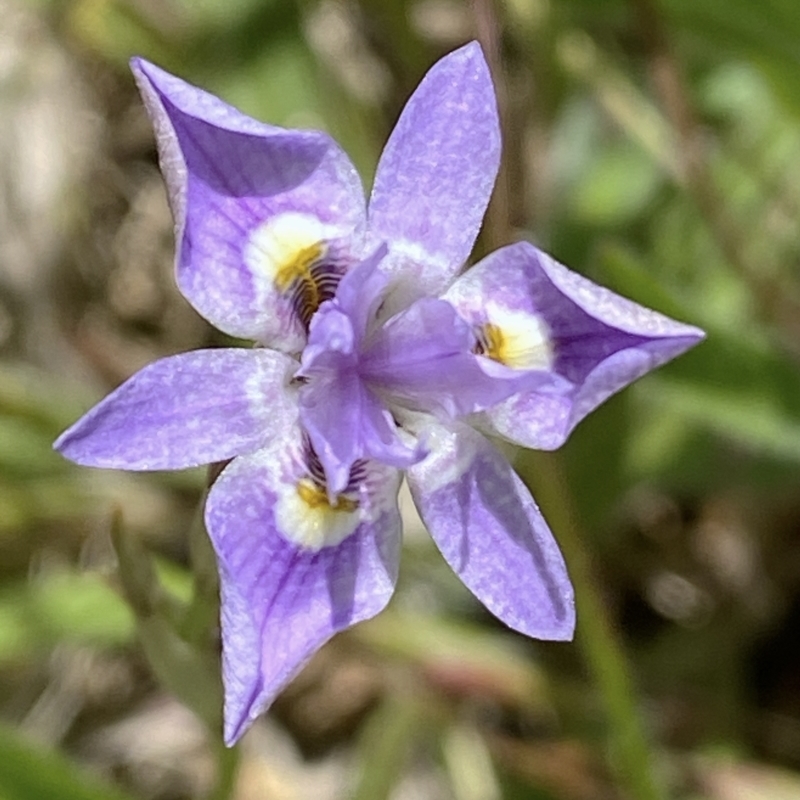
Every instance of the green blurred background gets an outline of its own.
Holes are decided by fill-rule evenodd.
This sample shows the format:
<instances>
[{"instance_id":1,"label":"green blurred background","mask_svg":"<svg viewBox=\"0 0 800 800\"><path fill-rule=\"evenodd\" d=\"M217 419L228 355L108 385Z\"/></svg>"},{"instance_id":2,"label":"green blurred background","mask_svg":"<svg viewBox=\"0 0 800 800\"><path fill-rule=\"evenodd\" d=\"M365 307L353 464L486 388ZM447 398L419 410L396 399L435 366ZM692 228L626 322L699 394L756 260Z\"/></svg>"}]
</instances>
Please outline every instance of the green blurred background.
<instances>
[{"instance_id":1,"label":"green blurred background","mask_svg":"<svg viewBox=\"0 0 800 800\"><path fill-rule=\"evenodd\" d=\"M0 800L151 798L426 800L635 800L796 800L800 795L800 37L800 5L790 0L234 0L0 0ZM583 603L576 644L528 642L496 624L453 578L416 522L409 520L399 593L387 612L327 646L232 754L220 747L214 568L197 516L206 473L134 475L75 468L51 452L51 440L95 401L141 366L166 354L225 342L180 297L172 280L172 228L150 128L126 65L131 54L143 55L265 121L328 130L345 146L369 186L382 143L419 77L443 54L475 36L483 42L499 90L505 161L476 256L515 238L530 238L568 265L628 296L709 331L705 344L616 397L581 425L559 455L518 454L517 463L563 543Z\"/></svg>"}]
</instances>

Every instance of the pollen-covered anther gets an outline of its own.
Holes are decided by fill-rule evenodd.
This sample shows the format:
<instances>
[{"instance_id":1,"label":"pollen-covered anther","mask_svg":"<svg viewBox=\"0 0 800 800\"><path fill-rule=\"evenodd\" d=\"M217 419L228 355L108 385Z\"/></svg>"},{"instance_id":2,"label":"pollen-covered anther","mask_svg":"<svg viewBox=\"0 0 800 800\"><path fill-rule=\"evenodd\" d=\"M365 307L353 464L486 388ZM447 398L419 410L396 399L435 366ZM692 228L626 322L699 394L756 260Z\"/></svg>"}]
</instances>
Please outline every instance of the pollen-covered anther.
<instances>
[{"instance_id":1,"label":"pollen-covered anther","mask_svg":"<svg viewBox=\"0 0 800 800\"><path fill-rule=\"evenodd\" d=\"M476 332L476 354L484 356L517 370L551 369L553 361L553 350L550 334L546 323L538 316L528 312L496 308L490 311L490 320L479 326Z\"/></svg>"}]
</instances>

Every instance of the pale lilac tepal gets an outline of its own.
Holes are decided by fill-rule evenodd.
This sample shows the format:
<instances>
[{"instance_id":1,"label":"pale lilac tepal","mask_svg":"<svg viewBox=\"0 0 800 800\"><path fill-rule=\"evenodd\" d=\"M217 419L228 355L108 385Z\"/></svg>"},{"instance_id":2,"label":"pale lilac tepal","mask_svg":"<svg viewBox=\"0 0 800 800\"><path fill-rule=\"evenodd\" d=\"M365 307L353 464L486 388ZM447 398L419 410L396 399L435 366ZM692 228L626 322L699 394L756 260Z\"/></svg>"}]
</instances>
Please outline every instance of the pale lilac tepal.
<instances>
[{"instance_id":1,"label":"pale lilac tepal","mask_svg":"<svg viewBox=\"0 0 800 800\"><path fill-rule=\"evenodd\" d=\"M575 622L573 592L560 551L529 492L485 433L533 448L558 448L585 415L626 384L696 344L704 334L589 283L528 243L509 244L464 272L492 190L501 154L494 89L480 47L473 42L443 58L427 74L407 104L381 156L368 205L352 162L327 134L265 125L139 58L131 64L155 130L176 227L178 286L198 312L225 333L255 342L254 348L226 348L178 354L149 365L107 397L60 437L55 447L77 463L106 468L158 470L229 461L207 496L206 522L220 568L226 742L233 743L330 636L383 610L394 590L402 539L397 494L404 472L419 512L447 562L476 597L508 626L531 637L571 639Z\"/></svg>"}]
</instances>

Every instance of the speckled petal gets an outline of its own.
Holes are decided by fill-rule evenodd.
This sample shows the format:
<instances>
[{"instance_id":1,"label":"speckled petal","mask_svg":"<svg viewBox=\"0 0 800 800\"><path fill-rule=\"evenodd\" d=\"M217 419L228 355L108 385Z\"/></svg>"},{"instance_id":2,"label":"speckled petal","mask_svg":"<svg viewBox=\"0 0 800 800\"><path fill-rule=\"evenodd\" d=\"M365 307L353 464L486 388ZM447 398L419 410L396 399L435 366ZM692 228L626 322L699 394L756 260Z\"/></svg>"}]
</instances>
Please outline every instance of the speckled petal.
<instances>
[{"instance_id":1,"label":"speckled petal","mask_svg":"<svg viewBox=\"0 0 800 800\"><path fill-rule=\"evenodd\" d=\"M386 145L379 163L369 208L370 230L376 237L390 243L390 255L382 267L391 273L394 281L402 281L410 299L441 292L465 262L471 251L490 197L499 165L500 137L495 95L490 74L479 45L474 41L441 59L425 76L405 107Z\"/></svg>"},{"instance_id":2,"label":"speckled petal","mask_svg":"<svg viewBox=\"0 0 800 800\"><path fill-rule=\"evenodd\" d=\"M306 335L291 303L291 291L279 289L275 278L288 261L317 250L333 271L345 269L362 243L365 221L364 200L360 180L347 156L329 136L321 132L287 130L254 121L211 95L188 84L141 59L133 59L132 68L154 126L162 166L175 219L177 247L177 279L182 292L202 315L226 333L295 353L302 347Z\"/></svg>"},{"instance_id":3,"label":"speckled petal","mask_svg":"<svg viewBox=\"0 0 800 800\"><path fill-rule=\"evenodd\" d=\"M430 426L420 432L431 453L427 459L407 471L410 490L421 516L446 560L471 592L497 617L514 630L540 639L567 640L572 638L575 622L573 590L559 548L530 493L502 455L476 431L463 424L456 423L450 426Z\"/></svg>"},{"instance_id":4,"label":"speckled petal","mask_svg":"<svg viewBox=\"0 0 800 800\"><path fill-rule=\"evenodd\" d=\"M319 509L297 510L302 504L295 485L302 475L297 437L267 450L232 461L211 489L206 508L206 523L217 554L221 580L225 738L229 745L235 742L327 640L336 633L380 612L392 596L396 579L400 545L400 519L397 503L399 472L372 468L360 494L361 504L344 538L331 546L305 547L288 539L286 527L294 520L301 529L311 532L306 515L319 513Z\"/></svg>"},{"instance_id":5,"label":"speckled petal","mask_svg":"<svg viewBox=\"0 0 800 800\"><path fill-rule=\"evenodd\" d=\"M499 434L526 447L545 449L560 447L573 429L589 412L634 380L699 343L705 335L700 329L670 319L620 296L569 270L529 243L522 242L497 250L459 278L444 295L466 321L477 329L487 321L487 315L498 312L530 315L541 321L552 352L551 369L572 385L572 390L560 393L522 392L484 413L485 422Z\"/></svg>"},{"instance_id":6,"label":"speckled petal","mask_svg":"<svg viewBox=\"0 0 800 800\"><path fill-rule=\"evenodd\" d=\"M297 393L288 385L299 363L275 351L241 349L196 350L166 358L148 365L105 398L58 438L54 446L67 458L87 466L136 470L178 469L224 460L259 449L297 419Z\"/></svg>"}]
</instances>

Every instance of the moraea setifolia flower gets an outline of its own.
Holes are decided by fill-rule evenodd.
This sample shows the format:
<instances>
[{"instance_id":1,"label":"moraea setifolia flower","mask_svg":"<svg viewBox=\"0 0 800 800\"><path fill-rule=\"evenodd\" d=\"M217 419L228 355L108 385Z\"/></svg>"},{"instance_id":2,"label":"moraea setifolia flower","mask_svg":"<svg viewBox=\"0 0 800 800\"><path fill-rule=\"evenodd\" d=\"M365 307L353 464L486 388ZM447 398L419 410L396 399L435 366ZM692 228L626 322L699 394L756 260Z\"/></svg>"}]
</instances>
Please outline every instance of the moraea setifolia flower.
<instances>
[{"instance_id":1,"label":"moraea setifolia flower","mask_svg":"<svg viewBox=\"0 0 800 800\"><path fill-rule=\"evenodd\" d=\"M500 139L494 90L480 47L474 42L438 61L411 96L383 152L368 206L353 165L325 133L283 129L254 121L207 93L138 58L132 66L153 123L176 226L178 287L200 313L226 334L255 341L257 347L196 351L160 360L132 377L61 436L55 445L67 457L84 465L128 469L173 469L231 460L209 492L205 518L220 566L226 742L233 743L325 641L337 632L378 613L389 601L395 585L401 538L397 494L404 471L419 512L448 563L482 603L508 626L529 636L560 640L572 638L575 620L572 588L557 545L528 490L480 430L532 448L557 448L586 414L631 381L696 344L703 332L634 304L581 278L526 242L503 247L461 275L481 224L499 166Z\"/></svg>"}]
</instances>

